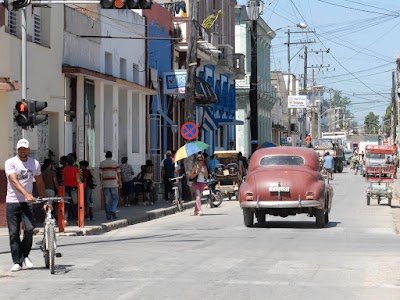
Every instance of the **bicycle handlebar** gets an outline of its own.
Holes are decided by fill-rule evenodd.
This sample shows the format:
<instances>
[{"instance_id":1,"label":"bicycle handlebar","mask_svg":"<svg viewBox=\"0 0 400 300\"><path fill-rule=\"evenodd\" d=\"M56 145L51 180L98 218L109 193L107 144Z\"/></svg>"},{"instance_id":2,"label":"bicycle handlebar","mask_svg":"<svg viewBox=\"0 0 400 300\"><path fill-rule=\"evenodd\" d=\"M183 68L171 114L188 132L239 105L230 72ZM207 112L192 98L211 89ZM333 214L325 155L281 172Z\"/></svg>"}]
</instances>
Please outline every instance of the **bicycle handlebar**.
<instances>
[{"instance_id":1,"label":"bicycle handlebar","mask_svg":"<svg viewBox=\"0 0 400 300\"><path fill-rule=\"evenodd\" d=\"M181 176L173 178L169 178L170 181L176 181L183 178L184 177L186 176L184 175Z\"/></svg>"},{"instance_id":2,"label":"bicycle handlebar","mask_svg":"<svg viewBox=\"0 0 400 300\"><path fill-rule=\"evenodd\" d=\"M61 202L68 203L70 202L65 200L67 199L71 199L71 197L61 197L55 196L57 197L42 197L34 198L34 201L30 201L30 203L37 204L39 204L45 202L51 201L56 202Z\"/></svg>"}]
</instances>

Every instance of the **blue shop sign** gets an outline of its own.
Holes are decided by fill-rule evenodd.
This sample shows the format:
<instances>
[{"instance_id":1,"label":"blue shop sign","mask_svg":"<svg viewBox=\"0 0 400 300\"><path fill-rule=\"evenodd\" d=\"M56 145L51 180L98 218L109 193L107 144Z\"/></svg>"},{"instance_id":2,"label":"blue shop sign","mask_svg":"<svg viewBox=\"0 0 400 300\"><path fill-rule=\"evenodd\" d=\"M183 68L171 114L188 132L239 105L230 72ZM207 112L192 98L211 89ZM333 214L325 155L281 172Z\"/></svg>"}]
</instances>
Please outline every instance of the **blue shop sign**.
<instances>
[{"instance_id":1,"label":"blue shop sign","mask_svg":"<svg viewBox=\"0 0 400 300\"><path fill-rule=\"evenodd\" d=\"M164 88L163 93L166 95L180 94L184 94L185 92L186 80L186 70L177 70L175 71L169 72L165 72L163 75L163 86Z\"/></svg>"}]
</instances>

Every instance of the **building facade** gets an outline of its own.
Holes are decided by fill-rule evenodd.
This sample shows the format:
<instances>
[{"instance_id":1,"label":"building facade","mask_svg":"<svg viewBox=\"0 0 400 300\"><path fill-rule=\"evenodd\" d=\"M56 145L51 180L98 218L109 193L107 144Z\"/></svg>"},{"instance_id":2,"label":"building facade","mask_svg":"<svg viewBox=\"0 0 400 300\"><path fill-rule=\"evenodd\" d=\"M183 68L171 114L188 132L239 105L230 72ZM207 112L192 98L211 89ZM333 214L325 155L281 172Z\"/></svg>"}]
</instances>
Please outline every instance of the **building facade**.
<instances>
[{"instance_id":1,"label":"building facade","mask_svg":"<svg viewBox=\"0 0 400 300\"><path fill-rule=\"evenodd\" d=\"M245 6L238 5L235 9L235 25L236 47L237 52L245 54L245 70L246 74L243 80L236 80L236 103L237 107L236 114L236 118L242 121L245 124L236 126L236 149L241 151L244 156L251 156L250 123L250 103L249 99L251 68L251 23L248 19ZM270 52L272 40L276 35L261 17L257 21L257 60L258 112L258 135L259 143L272 142L272 110L277 100L274 88L271 83Z\"/></svg>"},{"instance_id":2,"label":"building facade","mask_svg":"<svg viewBox=\"0 0 400 300\"><path fill-rule=\"evenodd\" d=\"M21 82L21 11L7 11L0 4L0 54L3 59L0 65L0 78L2 78L4 90L0 90L0 116L2 123L0 130L0 138L5 142L0 148L0 226L5 226L5 188L6 178L4 174L4 164L5 160L16 154L16 142L23 136L30 141L31 149L31 156L37 159L42 163L45 158L49 156L49 149L58 157L64 153L64 141L62 133L64 126L64 83L61 71L62 63L63 43L62 39L64 11L62 6L55 5L51 8L47 7L27 7L27 19L26 23L27 37L27 96L28 100L47 101L48 107L43 111L49 115L48 120L23 133L14 121L15 103L21 99L21 92L20 87L15 81Z\"/></svg>"},{"instance_id":3,"label":"building facade","mask_svg":"<svg viewBox=\"0 0 400 300\"><path fill-rule=\"evenodd\" d=\"M114 160L119 161L125 155L137 174L140 170L140 166L145 163L147 150L146 145L146 116L148 112L148 101L147 96L156 94L155 90L147 87L147 73L148 68L146 56L146 25L145 18L130 10L102 10L96 5L89 5L78 8L65 6L65 22L63 67L62 71L65 77L65 97L66 101L65 132L65 154L75 151L79 160L88 160L96 175L99 162L105 159L105 151L112 151ZM98 38L107 36L113 38Z\"/></svg>"}]
</instances>

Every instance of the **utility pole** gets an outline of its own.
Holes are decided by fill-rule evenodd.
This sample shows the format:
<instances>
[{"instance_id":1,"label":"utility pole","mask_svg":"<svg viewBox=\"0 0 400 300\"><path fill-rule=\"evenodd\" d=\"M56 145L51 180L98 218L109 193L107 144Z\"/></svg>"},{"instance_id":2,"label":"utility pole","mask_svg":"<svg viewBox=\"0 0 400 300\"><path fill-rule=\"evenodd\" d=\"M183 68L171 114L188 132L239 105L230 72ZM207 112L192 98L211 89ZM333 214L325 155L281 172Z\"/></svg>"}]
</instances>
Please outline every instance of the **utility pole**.
<instances>
[{"instance_id":1,"label":"utility pole","mask_svg":"<svg viewBox=\"0 0 400 300\"><path fill-rule=\"evenodd\" d=\"M258 139L258 79L257 56L257 20L252 20L251 23L251 65L250 88L249 96L250 106L250 117L251 145L252 152L251 153L255 152L259 142Z\"/></svg>"},{"instance_id":2,"label":"utility pole","mask_svg":"<svg viewBox=\"0 0 400 300\"><path fill-rule=\"evenodd\" d=\"M198 12L198 0L189 0L189 14L190 20L188 40L188 49L186 61L187 74L186 78L185 97L185 122L195 122L196 109L195 102L195 87L196 79L197 57L197 44L199 31Z\"/></svg>"},{"instance_id":3,"label":"utility pole","mask_svg":"<svg viewBox=\"0 0 400 300\"><path fill-rule=\"evenodd\" d=\"M307 30L309 31L291 31L289 30L285 33L288 34L288 43L284 43L288 45L288 52L287 50L288 56L287 55L288 65L288 99L292 92L291 83L291 64L290 49L290 45L297 45L301 44L302 45L306 44L315 43L315 41L309 41L309 40L297 42L290 42L290 35L294 33L296 34L299 33L315 33L315 31ZM304 94L307 95L307 47L305 47L305 59L304 66L305 64L304 83ZM303 125L302 140L303 144L305 140L306 128L306 118L307 112L306 114L307 109L303 109L305 112L303 120ZM291 130L291 117L290 110L288 107L288 120L289 124L288 129L288 136L292 135ZM305 28L306 27L297 26L301 28Z\"/></svg>"},{"instance_id":4,"label":"utility pole","mask_svg":"<svg viewBox=\"0 0 400 300\"><path fill-rule=\"evenodd\" d=\"M400 98L400 56L398 56L396 60L397 70L397 96L399 100ZM399 112L397 109L397 119L399 119ZM396 141L395 139L396 144L400 142L398 140L396 136ZM400 124L396 124L397 127ZM397 108L398 110L398 105ZM400 127L399 130L400 132Z\"/></svg>"},{"instance_id":5,"label":"utility pole","mask_svg":"<svg viewBox=\"0 0 400 300\"><path fill-rule=\"evenodd\" d=\"M312 100L311 115L312 119L311 126L311 137L314 138L315 138L315 116L314 112L315 102L315 96L314 87L315 83L314 78L314 68L312 71Z\"/></svg>"},{"instance_id":6,"label":"utility pole","mask_svg":"<svg viewBox=\"0 0 400 300\"><path fill-rule=\"evenodd\" d=\"M289 28L287 32L288 38L288 43L287 41L288 49L287 53L288 55L288 95L288 99L291 95L291 66L290 47L290 32ZM292 136L291 135L291 111L289 107L288 108L288 137ZM288 105L289 105L289 101L288 101Z\"/></svg>"},{"instance_id":7,"label":"utility pole","mask_svg":"<svg viewBox=\"0 0 400 300\"><path fill-rule=\"evenodd\" d=\"M396 97L395 88L396 88L395 81L395 73L393 70L392 75L392 127L391 134L393 141L394 144L396 140L396 139L397 131L396 133L397 127L397 108Z\"/></svg>"},{"instance_id":8,"label":"utility pole","mask_svg":"<svg viewBox=\"0 0 400 300\"><path fill-rule=\"evenodd\" d=\"M306 95L307 95L307 66L308 52L308 48L309 47L305 46L304 55L304 69L303 94ZM306 133L307 117L307 108L303 108L303 112L302 139L302 144L305 144Z\"/></svg>"}]
</instances>

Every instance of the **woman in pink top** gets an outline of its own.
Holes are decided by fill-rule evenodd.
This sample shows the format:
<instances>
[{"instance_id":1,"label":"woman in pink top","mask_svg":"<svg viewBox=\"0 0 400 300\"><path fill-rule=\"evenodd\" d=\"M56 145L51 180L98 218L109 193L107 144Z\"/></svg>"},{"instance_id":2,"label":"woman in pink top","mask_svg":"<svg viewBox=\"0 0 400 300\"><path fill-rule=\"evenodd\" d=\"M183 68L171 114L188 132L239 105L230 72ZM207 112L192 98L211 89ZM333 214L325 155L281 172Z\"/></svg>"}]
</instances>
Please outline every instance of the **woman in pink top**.
<instances>
[{"instance_id":1,"label":"woman in pink top","mask_svg":"<svg viewBox=\"0 0 400 300\"><path fill-rule=\"evenodd\" d=\"M192 169L190 174L189 179L194 181L193 182L192 187L196 197L196 203L194 211L194 214L197 215L202 216L203 214L201 207L201 200L202 194L204 190L205 184L205 180L208 176L208 170L204 163L204 159L203 155L199 154L197 156L196 162Z\"/></svg>"}]
</instances>

